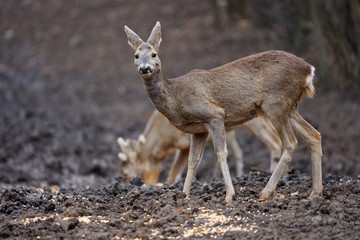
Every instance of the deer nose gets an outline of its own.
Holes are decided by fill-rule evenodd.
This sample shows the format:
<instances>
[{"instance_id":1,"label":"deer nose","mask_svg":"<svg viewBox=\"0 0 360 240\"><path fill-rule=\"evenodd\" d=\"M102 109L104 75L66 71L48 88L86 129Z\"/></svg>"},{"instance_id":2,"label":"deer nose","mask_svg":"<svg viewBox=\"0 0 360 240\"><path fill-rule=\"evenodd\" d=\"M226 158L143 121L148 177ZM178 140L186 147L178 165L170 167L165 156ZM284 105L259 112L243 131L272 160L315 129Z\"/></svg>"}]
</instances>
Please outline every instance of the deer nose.
<instances>
[{"instance_id":1,"label":"deer nose","mask_svg":"<svg viewBox=\"0 0 360 240\"><path fill-rule=\"evenodd\" d=\"M142 66L139 68L139 72L142 74L152 73L150 72L152 72L151 68L149 66L145 67L147 66Z\"/></svg>"}]
</instances>

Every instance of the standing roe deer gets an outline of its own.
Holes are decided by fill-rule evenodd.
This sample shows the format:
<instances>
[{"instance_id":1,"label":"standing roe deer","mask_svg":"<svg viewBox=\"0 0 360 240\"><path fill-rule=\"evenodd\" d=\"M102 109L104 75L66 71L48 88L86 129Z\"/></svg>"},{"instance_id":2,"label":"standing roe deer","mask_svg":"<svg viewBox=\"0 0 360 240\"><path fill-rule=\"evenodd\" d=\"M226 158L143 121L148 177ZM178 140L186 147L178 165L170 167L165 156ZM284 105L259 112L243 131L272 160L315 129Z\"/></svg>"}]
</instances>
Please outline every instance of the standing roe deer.
<instances>
[{"instance_id":1,"label":"standing roe deer","mask_svg":"<svg viewBox=\"0 0 360 240\"><path fill-rule=\"evenodd\" d=\"M120 163L119 172L122 177L141 177L145 184L153 184L157 183L162 169L162 162L168 156L175 155L174 159L167 177L166 183L170 184L174 182L176 178L180 175L187 162L190 145L190 135L182 132L172 125L170 123L166 117L156 110L155 110L147 122L144 132L139 136L138 140L118 138L118 143L123 152L119 152ZM270 165L270 169L272 172L281 156L281 142L272 126L264 118L259 117L243 124L249 131L254 133L268 148L271 154ZM227 142L231 149L235 161L236 175L240 177L243 173L243 154L241 149L236 140L235 131L233 130L227 133Z\"/></svg>"},{"instance_id":2,"label":"standing roe deer","mask_svg":"<svg viewBox=\"0 0 360 240\"><path fill-rule=\"evenodd\" d=\"M226 189L226 201L233 201L234 190L227 162L226 130L248 121L263 114L271 121L280 137L283 149L280 160L267 184L260 194L260 199L268 199L275 190L278 182L291 160L297 144L295 133L305 141L311 151L312 165L312 191L309 198L322 194L321 165L322 150L320 133L302 118L298 112L298 104L304 94L311 98L314 94L313 79L315 68L302 59L284 51L269 51L248 56L210 70L194 70L180 77L169 79L164 76L161 70L161 63L158 55L161 38L161 25L157 22L146 43L135 33L125 25L125 30L130 46L135 50L134 63L141 76L147 92L155 108L167 117L172 124L182 131L192 134L188 164L188 169L183 190L189 198L192 181L197 167L201 159L207 137L209 133L222 171Z\"/></svg>"}]
</instances>

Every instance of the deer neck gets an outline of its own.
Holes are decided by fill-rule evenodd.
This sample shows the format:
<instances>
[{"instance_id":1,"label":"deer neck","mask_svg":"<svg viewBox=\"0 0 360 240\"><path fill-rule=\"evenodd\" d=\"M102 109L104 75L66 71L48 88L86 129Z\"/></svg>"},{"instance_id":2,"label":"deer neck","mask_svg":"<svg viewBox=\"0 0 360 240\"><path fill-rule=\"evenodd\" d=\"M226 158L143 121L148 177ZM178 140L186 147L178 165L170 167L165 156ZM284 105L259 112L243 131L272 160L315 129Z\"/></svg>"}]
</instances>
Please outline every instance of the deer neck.
<instances>
[{"instance_id":1,"label":"deer neck","mask_svg":"<svg viewBox=\"0 0 360 240\"><path fill-rule=\"evenodd\" d=\"M150 78L144 79L143 77L143 82L145 86L147 92L153 104L159 111L165 115L167 114L165 114L169 109L168 105L168 101L169 93L168 95L169 86L169 82L167 78L162 75L161 69L158 73L154 73Z\"/></svg>"}]
</instances>

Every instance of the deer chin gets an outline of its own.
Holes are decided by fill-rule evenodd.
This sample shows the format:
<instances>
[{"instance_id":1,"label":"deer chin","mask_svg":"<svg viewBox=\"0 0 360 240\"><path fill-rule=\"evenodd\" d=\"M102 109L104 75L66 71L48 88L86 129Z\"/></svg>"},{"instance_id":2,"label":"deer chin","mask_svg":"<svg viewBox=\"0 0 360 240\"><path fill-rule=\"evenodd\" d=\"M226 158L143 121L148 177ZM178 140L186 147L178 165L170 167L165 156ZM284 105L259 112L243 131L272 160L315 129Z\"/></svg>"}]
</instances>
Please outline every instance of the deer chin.
<instances>
[{"instance_id":1,"label":"deer chin","mask_svg":"<svg viewBox=\"0 0 360 240\"><path fill-rule=\"evenodd\" d=\"M151 78L152 74L152 72L149 72L145 73L140 73L140 74L143 79L147 79Z\"/></svg>"},{"instance_id":2,"label":"deer chin","mask_svg":"<svg viewBox=\"0 0 360 240\"><path fill-rule=\"evenodd\" d=\"M152 80L156 80L158 75L159 75L159 71L155 70L150 71L152 72L144 73L140 73L141 78L145 81L147 82L151 82Z\"/></svg>"}]
</instances>

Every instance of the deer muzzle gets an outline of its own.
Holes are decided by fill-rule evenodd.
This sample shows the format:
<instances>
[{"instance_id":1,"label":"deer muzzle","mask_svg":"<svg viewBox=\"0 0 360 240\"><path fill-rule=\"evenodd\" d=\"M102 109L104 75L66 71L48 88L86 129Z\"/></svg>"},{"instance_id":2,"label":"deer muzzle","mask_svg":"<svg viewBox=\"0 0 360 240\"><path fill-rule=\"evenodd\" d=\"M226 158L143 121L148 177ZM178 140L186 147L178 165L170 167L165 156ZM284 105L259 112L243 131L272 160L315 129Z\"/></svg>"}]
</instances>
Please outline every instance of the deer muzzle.
<instances>
[{"instance_id":1,"label":"deer muzzle","mask_svg":"<svg viewBox=\"0 0 360 240\"><path fill-rule=\"evenodd\" d=\"M152 69L148 66L141 66L139 69L139 73L142 74L147 74L152 72Z\"/></svg>"}]
</instances>

